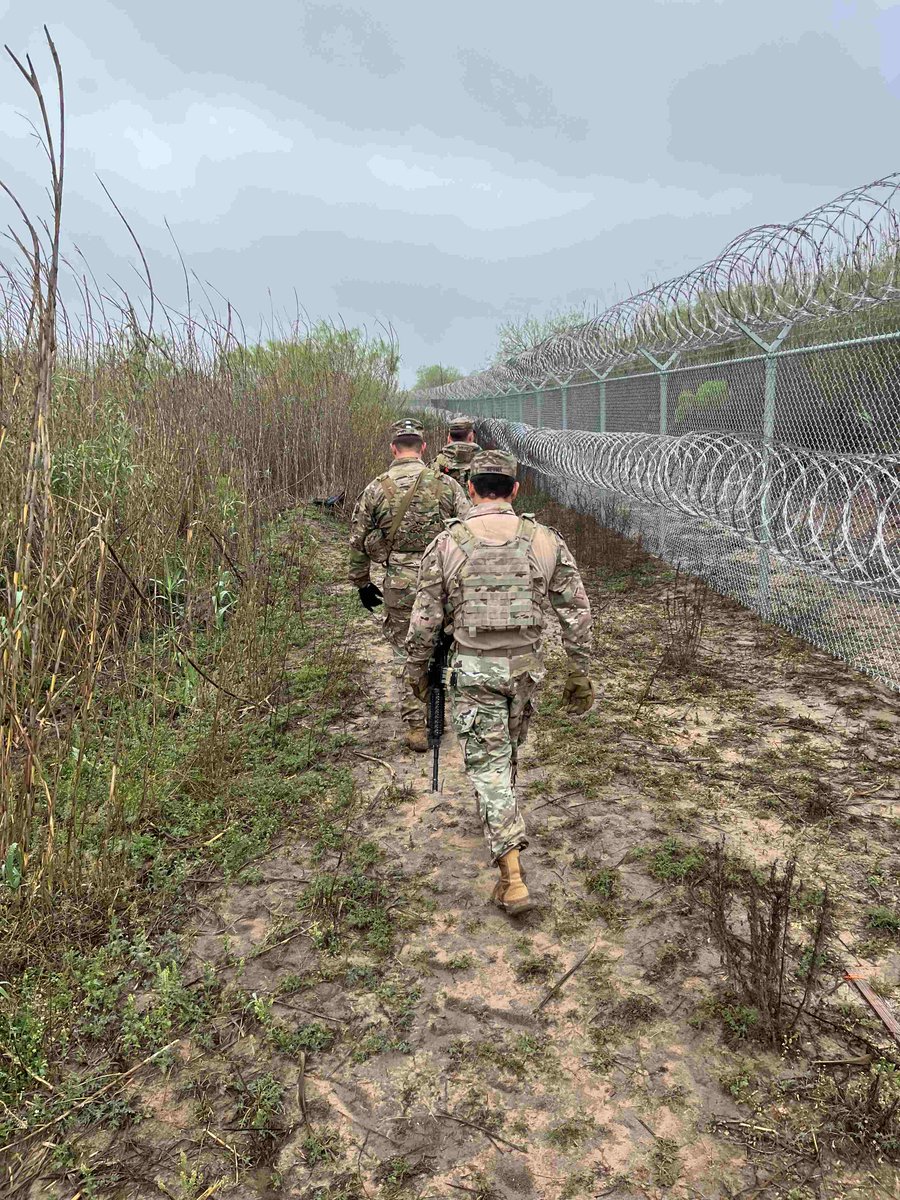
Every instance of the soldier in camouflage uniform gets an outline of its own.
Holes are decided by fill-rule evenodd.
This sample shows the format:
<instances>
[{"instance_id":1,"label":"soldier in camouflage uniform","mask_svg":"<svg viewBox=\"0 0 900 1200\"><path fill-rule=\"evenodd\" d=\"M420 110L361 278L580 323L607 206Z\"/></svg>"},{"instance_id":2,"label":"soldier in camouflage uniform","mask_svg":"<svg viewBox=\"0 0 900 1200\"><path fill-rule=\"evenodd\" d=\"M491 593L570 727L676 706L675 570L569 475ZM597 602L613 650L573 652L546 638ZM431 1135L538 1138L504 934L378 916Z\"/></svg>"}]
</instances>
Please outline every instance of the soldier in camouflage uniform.
<instances>
[{"instance_id":1,"label":"soldier in camouflage uniform","mask_svg":"<svg viewBox=\"0 0 900 1200\"><path fill-rule=\"evenodd\" d=\"M449 433L448 442L435 458L431 466L455 479L463 487L467 486L472 460L481 447L475 442L474 425L470 417L460 416L452 419L449 423Z\"/></svg>"},{"instance_id":2,"label":"soldier in camouflage uniform","mask_svg":"<svg viewBox=\"0 0 900 1200\"><path fill-rule=\"evenodd\" d=\"M492 900L512 916L533 908L519 863L519 851L527 845L526 830L514 793L518 750L525 738L539 684L543 678L542 637L544 617L551 607L557 614L570 667L563 695L570 713L584 713L595 699L589 671L592 624L589 602L574 559L561 536L527 514L519 518L510 504L517 492L515 459L500 451L482 451L474 458L467 490L475 506L467 518L451 522L425 550L406 643L408 679L416 695L426 696L428 662L441 628L452 630L454 641L447 678L453 705L453 724L462 745L466 770L476 789L478 810L493 863L501 870Z\"/></svg>"},{"instance_id":3,"label":"soldier in camouflage uniform","mask_svg":"<svg viewBox=\"0 0 900 1200\"><path fill-rule=\"evenodd\" d=\"M423 425L410 417L391 425L391 449L394 461L389 470L368 484L356 502L351 524L349 581L358 589L361 602L370 612L385 602L384 635L393 648L401 687L401 715L407 727L407 743L411 749L424 751L428 748L424 706L404 682L400 670L405 662L404 644L413 603L419 566L424 550L444 526L445 520L468 515L471 505L462 488L453 480L426 467L422 458L425 446ZM369 579L372 562L385 566L384 593Z\"/></svg>"}]
</instances>

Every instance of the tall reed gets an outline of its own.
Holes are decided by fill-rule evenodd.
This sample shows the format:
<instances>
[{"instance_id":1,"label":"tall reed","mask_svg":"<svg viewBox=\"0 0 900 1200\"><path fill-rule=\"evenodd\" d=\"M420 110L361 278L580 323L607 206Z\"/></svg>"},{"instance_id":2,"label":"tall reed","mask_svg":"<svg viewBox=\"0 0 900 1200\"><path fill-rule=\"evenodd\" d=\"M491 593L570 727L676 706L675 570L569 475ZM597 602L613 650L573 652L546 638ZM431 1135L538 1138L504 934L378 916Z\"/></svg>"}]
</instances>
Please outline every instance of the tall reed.
<instances>
[{"instance_id":1,"label":"tall reed","mask_svg":"<svg viewBox=\"0 0 900 1200\"><path fill-rule=\"evenodd\" d=\"M149 796L161 721L177 720L178 704L203 704L215 722L225 709L265 709L283 668L282 649L258 636L260 607L268 603L261 552L266 527L277 514L317 496L353 496L383 461L383 431L398 409L394 339L324 324L287 323L263 345L249 344L231 307L199 310L188 295L188 315L179 315L155 296L145 260L147 291L143 302L99 287L83 266L77 270L61 253L65 115L62 70L48 34L58 88L52 113L30 59L20 66L37 104L51 178L49 218L34 221L9 191L22 227L16 259L4 265L0 319L0 903L12 916L49 920L65 911L62 896L88 896L101 906L118 887L123 825L134 818L135 796ZM117 769L123 747L134 742L137 711L145 723L140 785Z\"/></svg>"}]
</instances>

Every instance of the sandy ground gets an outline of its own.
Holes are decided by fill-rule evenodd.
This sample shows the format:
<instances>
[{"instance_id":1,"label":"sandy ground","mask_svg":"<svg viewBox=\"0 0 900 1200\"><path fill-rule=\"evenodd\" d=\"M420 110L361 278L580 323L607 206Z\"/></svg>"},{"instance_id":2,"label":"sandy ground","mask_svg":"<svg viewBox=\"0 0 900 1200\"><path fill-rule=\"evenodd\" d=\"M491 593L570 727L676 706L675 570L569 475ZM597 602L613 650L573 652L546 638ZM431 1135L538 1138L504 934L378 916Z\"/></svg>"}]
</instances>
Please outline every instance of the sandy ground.
<instances>
[{"instance_id":1,"label":"sandy ground","mask_svg":"<svg viewBox=\"0 0 900 1200\"><path fill-rule=\"evenodd\" d=\"M165 1192L174 1197L429 1198L706 1197L870 1197L899 1195L897 1172L876 1160L827 1167L824 1181L760 1133L760 1097L819 1058L848 1053L810 1034L788 1058L727 1036L708 1003L725 973L685 877L668 878L653 854L683 855L685 847L725 837L762 865L797 849L803 864L837 872L845 916L865 901L873 870L888 888L897 864L897 778L891 771L900 723L898 699L812 651L775 646L764 684L750 685L774 634L734 605L712 605L708 623L720 652L715 672L732 680L685 694L672 684L653 691L636 725L630 714L653 665L644 648L617 666L628 645L639 646L661 593L647 587L637 599L609 594L595 581L598 675L605 687L598 718L567 723L554 713L541 715L523 759L520 790L532 844L522 857L540 911L514 922L490 905L494 879L450 724L441 756L441 792L430 792L430 756L409 753L402 742L391 656L373 618L360 618L352 634L368 666L345 729L361 799L358 839L377 846L377 877L395 890L391 951L376 955L349 941L330 954L326 928L296 922L298 897L314 875L340 864L311 862L309 844L289 838L259 865L256 881L210 890L189 943L192 960L212 963L290 1031L311 1023L334 1033L333 1045L298 1056L273 1052L262 1023L246 1018L218 1024L212 1048L184 1042L181 1064L145 1094L155 1119L139 1127L146 1145L208 1166L193 1192L170 1177ZM250 1080L264 1070L281 1085L276 1135L254 1159L239 1117L222 1118L234 1079ZM831 820L798 824L777 801L796 806L804 760L810 773L858 805ZM857 920L840 926L849 961L880 975L888 991L900 980L896 943L867 941ZM862 727L871 731L857 759L849 753ZM842 999L859 1022L864 1012L849 994ZM137 1183L130 1196L161 1194ZM784 1128L792 1128L794 1109L783 1108Z\"/></svg>"}]
</instances>

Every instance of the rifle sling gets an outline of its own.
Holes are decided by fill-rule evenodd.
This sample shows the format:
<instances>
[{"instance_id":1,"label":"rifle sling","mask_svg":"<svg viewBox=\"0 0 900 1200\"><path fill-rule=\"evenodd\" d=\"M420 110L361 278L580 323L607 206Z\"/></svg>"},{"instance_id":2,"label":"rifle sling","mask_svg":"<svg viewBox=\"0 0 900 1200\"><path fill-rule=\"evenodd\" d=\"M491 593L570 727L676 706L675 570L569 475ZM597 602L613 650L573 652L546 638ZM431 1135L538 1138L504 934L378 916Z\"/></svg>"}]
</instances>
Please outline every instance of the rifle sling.
<instances>
[{"instance_id":1,"label":"rifle sling","mask_svg":"<svg viewBox=\"0 0 900 1200\"><path fill-rule=\"evenodd\" d=\"M393 543L421 481L428 469L424 468L417 476L413 484L404 495L393 518L386 537L388 559L393 549Z\"/></svg>"}]
</instances>

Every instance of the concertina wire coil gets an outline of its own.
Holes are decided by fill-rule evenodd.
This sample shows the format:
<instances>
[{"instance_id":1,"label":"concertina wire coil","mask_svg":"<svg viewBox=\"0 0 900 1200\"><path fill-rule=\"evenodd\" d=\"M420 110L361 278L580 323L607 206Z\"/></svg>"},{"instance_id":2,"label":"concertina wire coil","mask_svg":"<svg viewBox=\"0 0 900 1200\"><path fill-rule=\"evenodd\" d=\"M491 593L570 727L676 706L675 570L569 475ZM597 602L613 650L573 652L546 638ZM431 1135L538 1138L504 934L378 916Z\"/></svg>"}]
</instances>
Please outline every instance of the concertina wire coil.
<instances>
[{"instance_id":1,"label":"concertina wire coil","mask_svg":"<svg viewBox=\"0 0 900 1200\"><path fill-rule=\"evenodd\" d=\"M504 363L446 385L418 392L417 400L450 402L536 389L570 381L577 373L600 375L635 358L641 349L657 354L696 350L734 340L751 327L759 336L784 326L846 314L900 298L900 172L848 191L791 223L762 225L737 236L717 258L687 273L618 302L595 317L549 337Z\"/></svg>"},{"instance_id":2,"label":"concertina wire coil","mask_svg":"<svg viewBox=\"0 0 900 1200\"><path fill-rule=\"evenodd\" d=\"M669 511L717 523L746 542L772 550L789 563L832 580L900 599L900 459L863 456L832 456L785 445L764 445L729 435L696 433L673 436L643 433L601 433L542 429L497 419L478 420L479 440L513 454L523 465L550 476L603 489Z\"/></svg>"}]
</instances>

